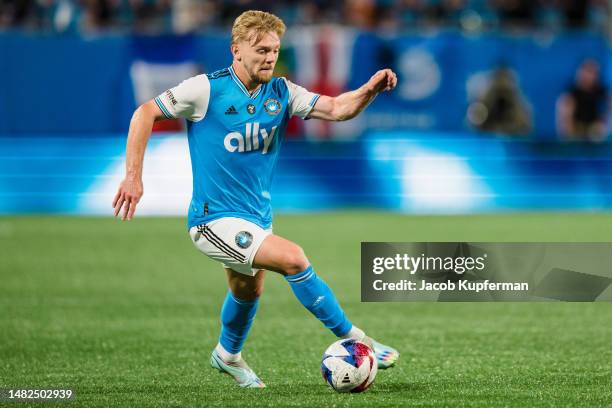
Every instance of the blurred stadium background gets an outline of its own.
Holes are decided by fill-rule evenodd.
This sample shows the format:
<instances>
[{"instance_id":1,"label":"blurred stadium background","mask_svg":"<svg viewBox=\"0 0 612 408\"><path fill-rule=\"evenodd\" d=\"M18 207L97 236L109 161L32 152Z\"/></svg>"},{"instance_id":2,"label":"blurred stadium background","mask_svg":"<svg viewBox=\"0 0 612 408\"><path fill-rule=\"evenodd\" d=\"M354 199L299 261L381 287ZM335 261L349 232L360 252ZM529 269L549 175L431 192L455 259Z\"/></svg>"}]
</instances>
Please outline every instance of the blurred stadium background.
<instances>
[{"instance_id":1,"label":"blurred stadium background","mask_svg":"<svg viewBox=\"0 0 612 408\"><path fill-rule=\"evenodd\" d=\"M611 304L524 303L520 304L360 303L360 241L609 241L612 228L612 151L608 86L612 78L610 2L601 0L372 0L320 1L0 0L0 387L75 387L78 406L332 406L608 406L612 397ZM397 91L379 96L360 118L344 123L293 120L283 147L272 192L276 231L302 245L313 264L335 290L348 315L371 333L403 351L399 367L379 375L372 390L362 395L338 395L325 388L318 371L320 354L333 339L290 295L283 278L270 274L246 355L270 388L258 397L228 389L229 379L210 374L205 357L217 341L219 311L226 288L219 266L194 250L185 231L185 215L191 192L191 173L183 122L158 123L144 162L144 194L135 220L127 224L111 219L111 200L124 173L124 149L130 118L135 107L189 76L229 66L229 28L234 17L249 8L271 10L285 19L289 27L276 71L313 90L332 95L361 85L377 68L392 67L400 76Z\"/></svg>"},{"instance_id":2,"label":"blurred stadium background","mask_svg":"<svg viewBox=\"0 0 612 408\"><path fill-rule=\"evenodd\" d=\"M110 201L123 174L123 153L130 117L136 106L192 75L223 68L231 62L227 37L233 18L244 9L269 9L285 19L289 27L276 73L313 90L331 95L360 86L377 68L392 67L400 76L397 91L380 96L357 120L334 124L293 119L281 157L273 191L275 209L280 212L359 208L373 208L412 213L450 214L523 210L608 210L612 205L612 148L607 141L610 131L608 84L612 78L610 1L538 0L381 0L319 1L1 0L0 5L0 156L0 213L110 214ZM185 214L191 190L190 168L182 122L158 123L145 161L145 193L139 214Z\"/></svg>"}]
</instances>

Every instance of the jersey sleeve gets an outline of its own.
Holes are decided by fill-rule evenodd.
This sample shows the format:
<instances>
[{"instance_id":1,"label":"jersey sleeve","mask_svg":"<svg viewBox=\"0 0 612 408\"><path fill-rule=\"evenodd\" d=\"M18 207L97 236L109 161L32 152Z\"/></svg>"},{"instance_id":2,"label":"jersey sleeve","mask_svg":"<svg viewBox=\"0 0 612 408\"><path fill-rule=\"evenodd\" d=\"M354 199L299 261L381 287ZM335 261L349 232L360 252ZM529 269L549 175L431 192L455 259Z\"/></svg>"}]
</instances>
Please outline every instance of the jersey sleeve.
<instances>
[{"instance_id":1,"label":"jersey sleeve","mask_svg":"<svg viewBox=\"0 0 612 408\"><path fill-rule=\"evenodd\" d=\"M166 117L170 119L175 118L184 118L188 120L196 122L202 120L205 116L208 108L210 96L210 83L208 77L203 74L185 80L175 87L169 89L164 92L155 98L155 102Z\"/></svg>"},{"instance_id":2,"label":"jersey sleeve","mask_svg":"<svg viewBox=\"0 0 612 408\"><path fill-rule=\"evenodd\" d=\"M288 88L289 94L288 103L289 115L292 116L296 115L303 119L307 118L308 114L310 113L320 96L319 94L311 92L300 86L293 83L287 79L283 78Z\"/></svg>"}]
</instances>

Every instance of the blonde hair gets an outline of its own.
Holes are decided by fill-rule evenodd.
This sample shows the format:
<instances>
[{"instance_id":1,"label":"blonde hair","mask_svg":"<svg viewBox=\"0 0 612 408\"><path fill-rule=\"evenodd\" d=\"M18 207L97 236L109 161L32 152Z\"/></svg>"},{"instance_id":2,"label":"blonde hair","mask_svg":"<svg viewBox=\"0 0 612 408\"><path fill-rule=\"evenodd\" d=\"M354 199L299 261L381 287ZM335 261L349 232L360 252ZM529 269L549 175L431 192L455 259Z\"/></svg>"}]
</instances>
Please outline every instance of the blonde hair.
<instances>
[{"instance_id":1,"label":"blonde hair","mask_svg":"<svg viewBox=\"0 0 612 408\"><path fill-rule=\"evenodd\" d=\"M250 10L243 13L235 19L232 29L231 38L231 43L234 44L246 40L251 40L254 34L256 42L260 40L263 35L268 32L275 32L280 39L285 32L286 26L280 18L270 13L261 11Z\"/></svg>"}]
</instances>

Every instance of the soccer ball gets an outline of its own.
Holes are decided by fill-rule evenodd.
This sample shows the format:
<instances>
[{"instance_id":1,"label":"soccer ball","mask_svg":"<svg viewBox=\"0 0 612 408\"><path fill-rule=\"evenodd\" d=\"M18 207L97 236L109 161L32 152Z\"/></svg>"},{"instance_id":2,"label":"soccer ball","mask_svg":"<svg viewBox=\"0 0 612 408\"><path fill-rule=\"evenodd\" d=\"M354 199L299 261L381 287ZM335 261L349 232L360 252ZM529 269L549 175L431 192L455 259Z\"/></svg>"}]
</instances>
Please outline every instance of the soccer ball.
<instances>
[{"instance_id":1,"label":"soccer ball","mask_svg":"<svg viewBox=\"0 0 612 408\"><path fill-rule=\"evenodd\" d=\"M366 343L352 339L343 339L336 342L329 346L323 355L321 369L324 380L336 391L341 392L363 392L371 385L375 378L377 371L377 362L373 351Z\"/></svg>"}]
</instances>

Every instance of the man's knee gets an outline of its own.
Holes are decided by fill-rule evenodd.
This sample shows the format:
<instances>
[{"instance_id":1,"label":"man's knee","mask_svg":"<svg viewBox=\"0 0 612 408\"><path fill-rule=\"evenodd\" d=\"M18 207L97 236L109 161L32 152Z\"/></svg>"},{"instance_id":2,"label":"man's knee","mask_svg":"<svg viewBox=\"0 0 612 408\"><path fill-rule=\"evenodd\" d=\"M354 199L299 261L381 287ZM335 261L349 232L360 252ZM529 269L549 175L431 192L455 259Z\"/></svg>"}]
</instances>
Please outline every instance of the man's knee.
<instances>
[{"instance_id":1,"label":"man's knee","mask_svg":"<svg viewBox=\"0 0 612 408\"><path fill-rule=\"evenodd\" d=\"M307 259L303 250L300 246L296 245L292 245L283 255L283 259L282 263L283 267L283 272L287 275L294 275L303 271L310 265L308 259Z\"/></svg>"},{"instance_id":2,"label":"man's knee","mask_svg":"<svg viewBox=\"0 0 612 408\"><path fill-rule=\"evenodd\" d=\"M263 287L246 287L244 288L232 288L232 293L235 298L239 300L246 301L253 301L257 299L262 295L263 291Z\"/></svg>"},{"instance_id":3,"label":"man's knee","mask_svg":"<svg viewBox=\"0 0 612 408\"><path fill-rule=\"evenodd\" d=\"M238 300L251 301L255 300L261 296L263 292L263 279L249 279L248 280L242 279L234 280L230 282L230 288L234 297L238 299Z\"/></svg>"}]
</instances>

